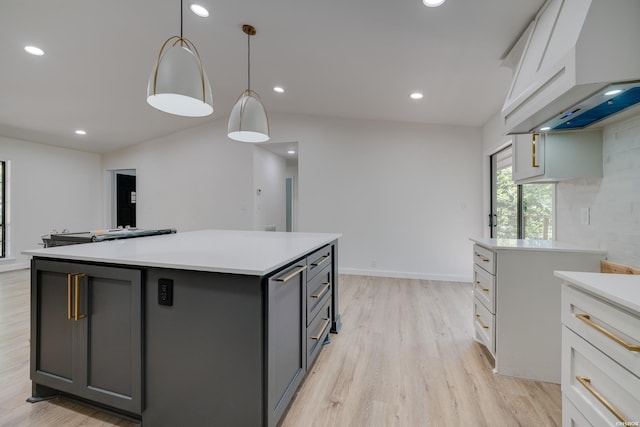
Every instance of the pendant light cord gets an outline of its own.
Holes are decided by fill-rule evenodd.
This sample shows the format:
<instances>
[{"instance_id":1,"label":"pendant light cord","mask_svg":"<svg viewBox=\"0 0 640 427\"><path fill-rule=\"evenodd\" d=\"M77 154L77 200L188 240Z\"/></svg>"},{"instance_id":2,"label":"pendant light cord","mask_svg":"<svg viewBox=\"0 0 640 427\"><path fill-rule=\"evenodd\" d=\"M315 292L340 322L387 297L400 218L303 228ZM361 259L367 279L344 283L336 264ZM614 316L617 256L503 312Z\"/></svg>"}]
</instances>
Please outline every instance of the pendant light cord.
<instances>
[{"instance_id":1,"label":"pendant light cord","mask_svg":"<svg viewBox=\"0 0 640 427\"><path fill-rule=\"evenodd\" d=\"M180 3L180 38L183 38L183 0L181 0Z\"/></svg>"},{"instance_id":2,"label":"pendant light cord","mask_svg":"<svg viewBox=\"0 0 640 427\"><path fill-rule=\"evenodd\" d=\"M247 36L248 50L247 48L248 54L248 83L247 88L248 86L248 90L250 90L250 38L251 36L248 32Z\"/></svg>"}]
</instances>

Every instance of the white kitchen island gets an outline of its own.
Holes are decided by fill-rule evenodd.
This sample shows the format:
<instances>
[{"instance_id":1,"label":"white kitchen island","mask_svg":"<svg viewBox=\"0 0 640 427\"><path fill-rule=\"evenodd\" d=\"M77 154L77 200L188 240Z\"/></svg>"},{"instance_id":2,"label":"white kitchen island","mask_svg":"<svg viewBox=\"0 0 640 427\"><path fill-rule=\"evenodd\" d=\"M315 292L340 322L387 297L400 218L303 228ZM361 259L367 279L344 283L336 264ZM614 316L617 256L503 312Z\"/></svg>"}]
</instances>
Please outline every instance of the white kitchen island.
<instances>
[{"instance_id":1,"label":"white kitchen island","mask_svg":"<svg viewBox=\"0 0 640 427\"><path fill-rule=\"evenodd\" d=\"M600 261L606 257L606 251L556 241L527 239L502 239L472 238L474 266L474 328L475 338L486 347L495 358L495 371L501 374L542 381L560 383L561 375L560 280L553 276L554 270L599 271Z\"/></svg>"},{"instance_id":2,"label":"white kitchen island","mask_svg":"<svg viewBox=\"0 0 640 427\"><path fill-rule=\"evenodd\" d=\"M181 233L30 250L23 252L32 256L31 378L33 385L31 402L58 396L64 396L140 421L146 426L159 427L181 425L274 426L280 421L304 377L328 338L329 331L337 332L339 328L337 259L339 234L205 230Z\"/></svg>"}]
</instances>

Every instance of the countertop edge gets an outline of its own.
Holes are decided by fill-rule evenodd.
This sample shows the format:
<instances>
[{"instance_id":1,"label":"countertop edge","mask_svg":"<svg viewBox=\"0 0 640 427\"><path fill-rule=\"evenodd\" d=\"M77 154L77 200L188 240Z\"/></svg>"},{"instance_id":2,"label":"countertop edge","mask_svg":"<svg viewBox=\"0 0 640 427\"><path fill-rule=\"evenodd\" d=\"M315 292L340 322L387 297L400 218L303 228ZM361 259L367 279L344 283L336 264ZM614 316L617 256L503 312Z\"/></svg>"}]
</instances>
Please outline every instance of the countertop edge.
<instances>
[{"instance_id":1,"label":"countertop edge","mask_svg":"<svg viewBox=\"0 0 640 427\"><path fill-rule=\"evenodd\" d=\"M554 241L548 241L532 239L508 239L510 244L500 244L497 239L481 238L475 238L471 237L469 240L485 248L493 250L515 250L530 251L553 252L575 252L599 254L607 255L607 251L603 249L591 248L581 246L569 243ZM548 246L538 246L543 244ZM542 242L550 242L548 243L540 243Z\"/></svg>"},{"instance_id":2,"label":"countertop edge","mask_svg":"<svg viewBox=\"0 0 640 427\"><path fill-rule=\"evenodd\" d=\"M610 302L636 314L640 316L640 276L633 275L606 273L597 273L566 271L554 271L554 275L571 285Z\"/></svg>"}]
</instances>

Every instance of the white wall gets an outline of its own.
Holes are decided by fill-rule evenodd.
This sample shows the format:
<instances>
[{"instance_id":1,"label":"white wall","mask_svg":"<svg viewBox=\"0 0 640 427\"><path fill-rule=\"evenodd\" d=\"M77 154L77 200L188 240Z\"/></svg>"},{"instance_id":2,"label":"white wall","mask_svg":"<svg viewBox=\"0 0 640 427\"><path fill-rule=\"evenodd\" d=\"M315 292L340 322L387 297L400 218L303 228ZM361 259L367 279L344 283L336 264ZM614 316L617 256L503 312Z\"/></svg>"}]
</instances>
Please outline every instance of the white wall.
<instances>
[{"instance_id":1,"label":"white wall","mask_svg":"<svg viewBox=\"0 0 640 427\"><path fill-rule=\"evenodd\" d=\"M266 226L276 226L276 231L286 231L285 190L286 163L285 159L265 149L255 146L254 149L253 162L254 192L253 190L254 204L254 230L265 230ZM259 188L260 194L257 193Z\"/></svg>"},{"instance_id":2,"label":"white wall","mask_svg":"<svg viewBox=\"0 0 640 427\"><path fill-rule=\"evenodd\" d=\"M340 249L340 272L452 280L470 280L472 275L470 257L471 245L467 238L481 234L481 166L478 161L481 151L481 129L475 128L425 125L270 114L272 142L299 141L298 182L298 231L343 233ZM104 156L103 169L136 169L138 178L138 222L141 227L175 227L179 230L210 228L252 229L254 198L253 157L251 146L229 141L226 137L226 120L218 119L196 128Z\"/></svg>"},{"instance_id":3,"label":"white wall","mask_svg":"<svg viewBox=\"0 0 640 427\"><path fill-rule=\"evenodd\" d=\"M162 138L137 144L119 151L103 155L103 170L126 169L135 169L137 177L136 185L137 195L137 225L142 228L176 228L180 231L203 229L253 229L253 145L230 141L226 136L226 124L219 120ZM108 173L105 172L105 200L109 199Z\"/></svg>"},{"instance_id":4,"label":"white wall","mask_svg":"<svg viewBox=\"0 0 640 427\"><path fill-rule=\"evenodd\" d=\"M10 162L9 191L10 199L8 203L10 209L8 218L10 230L9 256L16 261L5 261L0 267L6 269L16 265L23 265L30 258L19 254L23 250L37 248L42 241L40 235L49 233L53 229L60 231L66 228L72 231L85 231L102 227L103 220L101 191L102 179L99 155L75 150L54 147L0 136L0 159Z\"/></svg>"},{"instance_id":5,"label":"white wall","mask_svg":"<svg viewBox=\"0 0 640 427\"><path fill-rule=\"evenodd\" d=\"M470 280L472 275L470 257L471 245L467 238L481 234L481 166L478 160L482 150L481 130L477 128L425 125L372 121L319 118L288 115L270 118L274 139L299 141L299 231L343 233L340 249L341 272L350 273L451 280Z\"/></svg>"},{"instance_id":6,"label":"white wall","mask_svg":"<svg viewBox=\"0 0 640 427\"><path fill-rule=\"evenodd\" d=\"M609 260L640 267L640 115L621 122L605 127L603 134L603 178L597 179L567 181L557 184L557 239L607 249ZM581 225L581 208L590 208L590 225Z\"/></svg>"}]
</instances>

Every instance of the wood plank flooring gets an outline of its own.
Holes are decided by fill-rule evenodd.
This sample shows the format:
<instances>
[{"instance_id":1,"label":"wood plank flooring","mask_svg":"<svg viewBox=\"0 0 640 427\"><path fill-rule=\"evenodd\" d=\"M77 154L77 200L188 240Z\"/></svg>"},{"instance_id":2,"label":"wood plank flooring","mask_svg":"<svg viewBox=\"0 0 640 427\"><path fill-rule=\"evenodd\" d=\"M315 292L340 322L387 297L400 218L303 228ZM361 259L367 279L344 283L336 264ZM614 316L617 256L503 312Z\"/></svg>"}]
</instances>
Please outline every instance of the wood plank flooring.
<instances>
[{"instance_id":1,"label":"wood plank flooring","mask_svg":"<svg viewBox=\"0 0 640 427\"><path fill-rule=\"evenodd\" d=\"M561 426L561 394L559 385L517 379L492 374L490 359L481 346L472 340L472 297L471 284L353 276L340 276L340 308L344 325L339 335L331 335L332 343L324 348L288 411L281 427L416 427L462 425L496 427ZM29 291L27 278L0 282L0 427L63 426L136 426L131 422L60 399L34 404L24 402L30 394L29 367Z\"/></svg>"}]
</instances>

